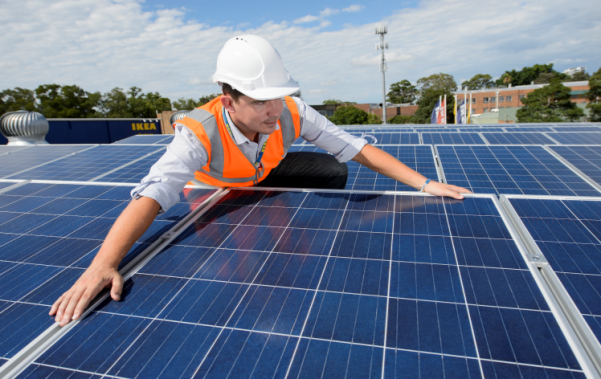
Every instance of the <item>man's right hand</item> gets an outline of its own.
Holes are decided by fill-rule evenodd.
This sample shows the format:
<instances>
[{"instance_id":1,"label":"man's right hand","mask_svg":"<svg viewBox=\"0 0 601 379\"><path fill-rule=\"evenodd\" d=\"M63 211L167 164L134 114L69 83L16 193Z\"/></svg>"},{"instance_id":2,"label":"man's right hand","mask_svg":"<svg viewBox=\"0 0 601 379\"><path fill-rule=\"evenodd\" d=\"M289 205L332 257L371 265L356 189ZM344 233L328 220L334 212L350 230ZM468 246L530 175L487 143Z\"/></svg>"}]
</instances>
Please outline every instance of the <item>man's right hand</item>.
<instances>
[{"instance_id":1,"label":"man's right hand","mask_svg":"<svg viewBox=\"0 0 601 379\"><path fill-rule=\"evenodd\" d=\"M115 268L111 267L96 267L92 264L82 275L72 287L60 297L56 301L49 312L50 316L56 315L55 321L60 322L60 326L64 326L72 320L78 319L92 300L97 296L100 291L104 288L110 287L110 294L112 299L116 301L120 300L123 286L123 278Z\"/></svg>"}]
</instances>

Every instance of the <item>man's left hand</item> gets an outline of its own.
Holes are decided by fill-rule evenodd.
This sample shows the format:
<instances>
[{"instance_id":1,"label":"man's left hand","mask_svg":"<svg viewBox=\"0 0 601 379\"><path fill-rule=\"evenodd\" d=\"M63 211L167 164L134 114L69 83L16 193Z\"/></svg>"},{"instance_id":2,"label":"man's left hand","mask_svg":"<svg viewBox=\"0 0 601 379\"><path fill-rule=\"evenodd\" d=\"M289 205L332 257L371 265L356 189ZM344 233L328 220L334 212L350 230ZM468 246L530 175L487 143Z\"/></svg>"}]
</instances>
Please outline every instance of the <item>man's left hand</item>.
<instances>
[{"instance_id":1,"label":"man's left hand","mask_svg":"<svg viewBox=\"0 0 601 379\"><path fill-rule=\"evenodd\" d=\"M464 197L461 193L470 193L472 192L462 187L457 186L453 185L440 183L435 181L431 181L425 188L425 192L437 196L442 196L449 197L457 199L463 199Z\"/></svg>"}]
</instances>

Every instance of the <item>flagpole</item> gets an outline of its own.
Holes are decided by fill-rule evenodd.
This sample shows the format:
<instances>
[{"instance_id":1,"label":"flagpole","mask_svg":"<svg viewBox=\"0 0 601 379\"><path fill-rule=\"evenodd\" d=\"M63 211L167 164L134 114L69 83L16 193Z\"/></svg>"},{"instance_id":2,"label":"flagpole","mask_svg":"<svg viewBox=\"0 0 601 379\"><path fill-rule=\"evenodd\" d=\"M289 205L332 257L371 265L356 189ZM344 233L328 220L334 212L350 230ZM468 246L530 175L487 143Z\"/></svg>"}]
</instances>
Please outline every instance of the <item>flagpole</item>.
<instances>
[{"instance_id":1,"label":"flagpole","mask_svg":"<svg viewBox=\"0 0 601 379\"><path fill-rule=\"evenodd\" d=\"M438 101L439 107L438 111L440 114L440 107L442 107L442 95L440 95L439 98L439 103ZM440 121L442 125L442 123L443 121L441 117ZM438 123L438 117L437 119L437 125Z\"/></svg>"},{"instance_id":2,"label":"flagpole","mask_svg":"<svg viewBox=\"0 0 601 379\"><path fill-rule=\"evenodd\" d=\"M447 96L445 93L444 98L444 106L443 110L444 118L443 118L445 126L447 123Z\"/></svg>"},{"instance_id":3,"label":"flagpole","mask_svg":"<svg viewBox=\"0 0 601 379\"><path fill-rule=\"evenodd\" d=\"M453 123L458 124L457 121L457 96L455 93L454 98L454 110L455 122Z\"/></svg>"},{"instance_id":4,"label":"flagpole","mask_svg":"<svg viewBox=\"0 0 601 379\"><path fill-rule=\"evenodd\" d=\"M469 109L468 116L467 121L468 119L468 124L471 124L472 105L472 92L470 92L469 103Z\"/></svg>"}]
</instances>

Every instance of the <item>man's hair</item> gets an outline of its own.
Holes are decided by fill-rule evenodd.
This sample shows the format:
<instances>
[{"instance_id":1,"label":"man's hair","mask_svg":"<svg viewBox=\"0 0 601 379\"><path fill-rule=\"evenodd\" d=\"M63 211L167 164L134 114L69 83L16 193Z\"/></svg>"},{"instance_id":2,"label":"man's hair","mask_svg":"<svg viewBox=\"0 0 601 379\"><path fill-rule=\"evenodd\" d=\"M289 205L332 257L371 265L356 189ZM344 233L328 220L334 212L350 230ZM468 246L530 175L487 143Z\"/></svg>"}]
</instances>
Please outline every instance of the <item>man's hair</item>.
<instances>
[{"instance_id":1,"label":"man's hair","mask_svg":"<svg viewBox=\"0 0 601 379\"><path fill-rule=\"evenodd\" d=\"M226 83L222 83L222 90L223 94L229 94L235 102L238 102L238 100L243 94L234 88L230 85Z\"/></svg>"}]
</instances>

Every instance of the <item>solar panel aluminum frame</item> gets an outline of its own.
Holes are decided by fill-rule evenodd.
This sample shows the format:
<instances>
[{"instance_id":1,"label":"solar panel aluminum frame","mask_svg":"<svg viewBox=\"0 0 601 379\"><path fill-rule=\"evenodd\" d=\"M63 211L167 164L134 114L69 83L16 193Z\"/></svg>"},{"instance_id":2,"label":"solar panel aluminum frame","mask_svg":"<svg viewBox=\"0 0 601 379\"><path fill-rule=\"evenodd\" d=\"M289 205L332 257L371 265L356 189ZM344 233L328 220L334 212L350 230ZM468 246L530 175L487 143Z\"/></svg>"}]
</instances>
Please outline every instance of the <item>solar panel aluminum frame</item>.
<instances>
[{"instance_id":1,"label":"solar panel aluminum frame","mask_svg":"<svg viewBox=\"0 0 601 379\"><path fill-rule=\"evenodd\" d=\"M542 147L574 172L590 185L594 188L601 193L601 185L597 183L575 166L567 160L562 156L556 152L548 145L541 146ZM560 145L558 146L573 147L585 147L590 146L597 147L600 145Z\"/></svg>"},{"instance_id":2,"label":"solar panel aluminum frame","mask_svg":"<svg viewBox=\"0 0 601 379\"><path fill-rule=\"evenodd\" d=\"M543 132L542 134L546 137L552 141L557 145L563 145L562 143L557 140L553 138L548 134L550 132ZM548 145L544 145L542 146L546 146Z\"/></svg>"},{"instance_id":3,"label":"solar panel aluminum frame","mask_svg":"<svg viewBox=\"0 0 601 379\"><path fill-rule=\"evenodd\" d=\"M155 151L152 152L140 157L133 160L123 165L108 171L104 173L89 180L89 182L93 182L121 169L129 166L141 160L150 156L158 153L162 150L166 150L166 146L161 146L160 148ZM139 145L124 145L127 146L141 146ZM155 146L153 145L140 145L143 146Z\"/></svg>"},{"instance_id":4,"label":"solar panel aluminum frame","mask_svg":"<svg viewBox=\"0 0 601 379\"><path fill-rule=\"evenodd\" d=\"M33 147L33 145L24 145L19 147L21 147L21 148L10 151L2 152L0 152L0 156L2 155L6 155L14 152L23 150L29 148ZM8 146L6 145L1 145L4 146Z\"/></svg>"},{"instance_id":5,"label":"solar panel aluminum frame","mask_svg":"<svg viewBox=\"0 0 601 379\"><path fill-rule=\"evenodd\" d=\"M79 318L62 327L56 322L42 333L4 364L0 368L0 379L16 377L57 341L74 327L111 295L109 291L105 289L89 305ZM135 258L119 271L125 281L132 277L136 272L161 251L182 232L229 191L218 188L215 193L202 203L194 210L161 236ZM79 182L49 181L41 181L33 180L21 182L22 184L31 183L66 184L121 186L134 186L130 184L101 183ZM187 186L184 188L206 188L194 186Z\"/></svg>"},{"instance_id":6,"label":"solar panel aluminum frame","mask_svg":"<svg viewBox=\"0 0 601 379\"><path fill-rule=\"evenodd\" d=\"M554 303L561 309L562 319L569 323L574 337L578 339L580 347L576 352L587 355L587 366L583 365L583 369L589 378L601 378L601 344L595 336L560 280L520 218L514 207L510 204L510 199L562 200L595 201L601 201L600 197L568 196L549 196L519 195L500 195L500 203L509 219L508 226L512 225L517 231L527 250L526 256L533 273L535 269L552 295Z\"/></svg>"},{"instance_id":7,"label":"solar panel aluminum frame","mask_svg":"<svg viewBox=\"0 0 601 379\"><path fill-rule=\"evenodd\" d=\"M483 132L478 132L478 134L482 139L485 143L485 145L491 145L489 141L484 137ZM504 127L503 129L505 129Z\"/></svg>"},{"instance_id":8,"label":"solar panel aluminum frame","mask_svg":"<svg viewBox=\"0 0 601 379\"><path fill-rule=\"evenodd\" d=\"M13 185L2 189L0 189L0 193L6 192L25 184L29 183L31 181L24 180L26 181L20 180L6 180L0 179L0 183L14 183Z\"/></svg>"}]
</instances>

